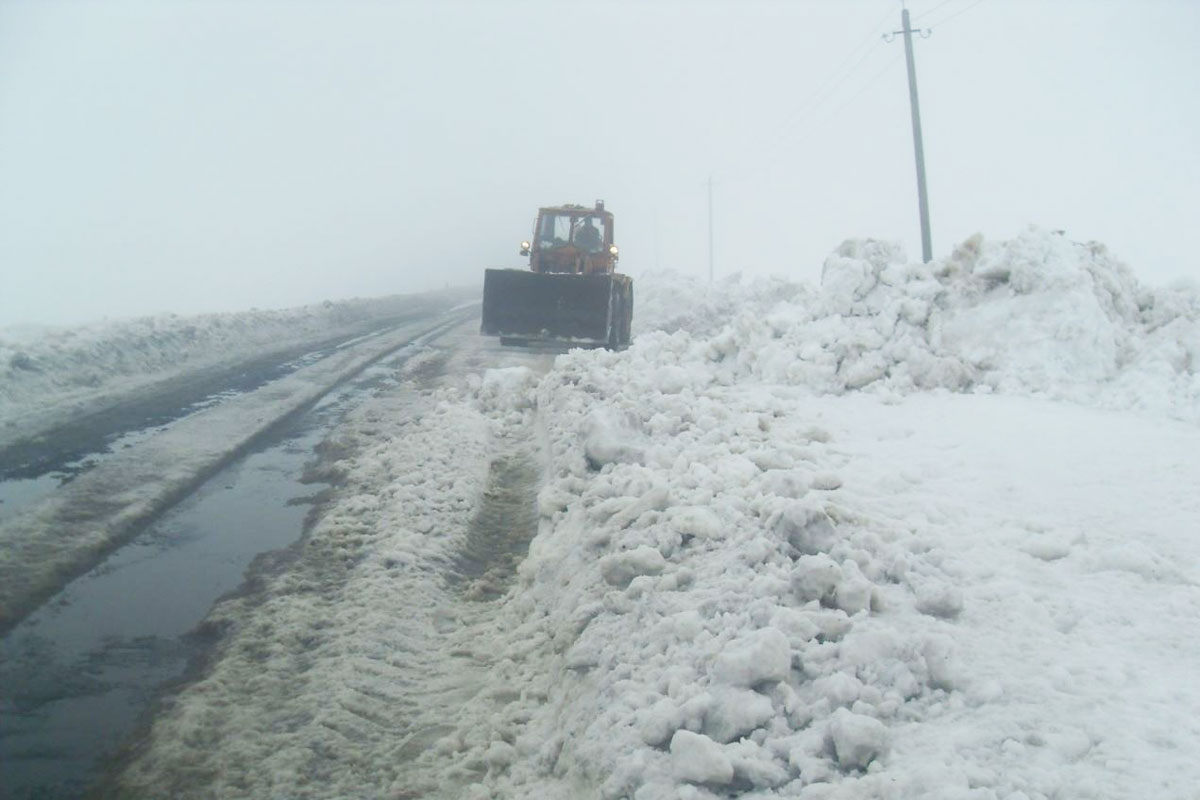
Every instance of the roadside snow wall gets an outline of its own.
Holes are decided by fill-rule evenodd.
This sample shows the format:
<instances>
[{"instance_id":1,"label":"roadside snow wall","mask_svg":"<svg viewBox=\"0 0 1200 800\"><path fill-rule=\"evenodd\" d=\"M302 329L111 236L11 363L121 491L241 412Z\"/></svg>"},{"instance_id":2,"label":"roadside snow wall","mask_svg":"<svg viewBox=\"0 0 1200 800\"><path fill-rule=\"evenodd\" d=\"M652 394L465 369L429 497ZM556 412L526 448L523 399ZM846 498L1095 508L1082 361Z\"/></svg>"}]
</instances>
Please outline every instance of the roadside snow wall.
<instances>
[{"instance_id":1,"label":"roadside snow wall","mask_svg":"<svg viewBox=\"0 0 1200 800\"><path fill-rule=\"evenodd\" d=\"M1128 269L1099 244L1073 242L1058 234L1032 228L1013 240L987 243L978 234L960 245L949 258L929 264L908 264L899 245L871 240L848 240L826 260L819 289L778 281L726 282L714 288L651 276L639 281L639 314L648 313L647 326L679 316L671 308L690 307L700 330L715 330L714 318L724 316L725 327L712 336L663 331L642 333L639 344L645 353L657 348L678 354L661 367L688 361L695 350L717 365L715 375L728 384L745 378L810 388L819 393L841 393L861 389L902 394L920 390L995 391L1060 399L1117 409L1139 409L1200 423L1200 294L1194 284L1156 290L1139 285Z\"/></svg>"},{"instance_id":2,"label":"roadside snow wall","mask_svg":"<svg viewBox=\"0 0 1200 800\"><path fill-rule=\"evenodd\" d=\"M1096 777L1073 744L1013 776L979 772L963 759L893 769L891 757L916 725L995 701L997 686L966 674L946 625L964 612L964 594L935 537L842 481L856 477L842 444L805 409L806 397L866 392L889 397L930 390L1038 395L1200 419L1198 305L1194 290L1145 290L1103 248L1033 229L1012 241L992 244L973 237L942 263L907 266L898 247L874 241L847 242L827 261L820 290L773 281L707 287L670 276L640 280L642 325L653 329L660 314L674 330L644 331L625 353L575 351L560 357L535 392L551 461L537 502L543 520L496 627L500 661L493 675L515 698L504 714L465 711L460 727L480 733L476 745L449 737L438 746L455 763L485 762L485 743L503 741L505 754L467 796L664 800L733 797L974 797L1057 796Z\"/></svg>"}]
</instances>

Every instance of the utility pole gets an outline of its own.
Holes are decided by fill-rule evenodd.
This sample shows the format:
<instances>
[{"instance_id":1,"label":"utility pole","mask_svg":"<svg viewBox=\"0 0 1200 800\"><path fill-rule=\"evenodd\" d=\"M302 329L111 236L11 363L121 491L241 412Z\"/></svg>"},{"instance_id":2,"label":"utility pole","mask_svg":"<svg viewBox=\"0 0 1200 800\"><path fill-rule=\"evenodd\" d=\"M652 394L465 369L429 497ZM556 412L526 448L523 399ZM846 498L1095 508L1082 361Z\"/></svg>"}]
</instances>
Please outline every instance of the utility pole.
<instances>
[{"instance_id":1,"label":"utility pole","mask_svg":"<svg viewBox=\"0 0 1200 800\"><path fill-rule=\"evenodd\" d=\"M712 179L710 174L707 182L708 192L708 210L709 234L708 238L709 260L709 277L710 285L713 281L714 270L713 241L713 198Z\"/></svg>"},{"instance_id":2,"label":"utility pole","mask_svg":"<svg viewBox=\"0 0 1200 800\"><path fill-rule=\"evenodd\" d=\"M655 264L656 273L661 270L659 235L658 214L656 209L653 216L653 237Z\"/></svg>"},{"instance_id":3,"label":"utility pole","mask_svg":"<svg viewBox=\"0 0 1200 800\"><path fill-rule=\"evenodd\" d=\"M932 261L932 248L923 149L914 58L912 46L912 30L908 9L902 6L902 29L884 37L889 42L893 40L896 34L902 33L904 37L909 88L917 176L923 259L925 263ZM924 39L930 34L926 31L918 31Z\"/></svg>"}]
</instances>

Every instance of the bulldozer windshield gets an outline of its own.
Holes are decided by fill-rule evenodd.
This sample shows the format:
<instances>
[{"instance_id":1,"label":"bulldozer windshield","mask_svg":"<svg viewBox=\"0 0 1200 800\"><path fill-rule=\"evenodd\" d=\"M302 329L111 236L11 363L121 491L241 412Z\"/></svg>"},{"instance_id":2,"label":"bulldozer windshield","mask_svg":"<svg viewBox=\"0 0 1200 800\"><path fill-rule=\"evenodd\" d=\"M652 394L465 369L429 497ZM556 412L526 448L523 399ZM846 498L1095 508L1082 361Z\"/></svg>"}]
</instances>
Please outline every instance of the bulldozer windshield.
<instances>
[{"instance_id":1,"label":"bulldozer windshield","mask_svg":"<svg viewBox=\"0 0 1200 800\"><path fill-rule=\"evenodd\" d=\"M537 231L537 249L549 250L570 245L585 253L598 253L604 249L608 236L605 220L600 214L544 213L540 219Z\"/></svg>"},{"instance_id":2,"label":"bulldozer windshield","mask_svg":"<svg viewBox=\"0 0 1200 800\"><path fill-rule=\"evenodd\" d=\"M601 252L604 245L603 220L597 216L588 216L577 219L574 224L572 243L584 252L591 253Z\"/></svg>"},{"instance_id":3,"label":"bulldozer windshield","mask_svg":"<svg viewBox=\"0 0 1200 800\"><path fill-rule=\"evenodd\" d=\"M550 249L567 245L571 240L571 217L566 214L546 214L542 216L538 234L538 244L540 248Z\"/></svg>"}]
</instances>

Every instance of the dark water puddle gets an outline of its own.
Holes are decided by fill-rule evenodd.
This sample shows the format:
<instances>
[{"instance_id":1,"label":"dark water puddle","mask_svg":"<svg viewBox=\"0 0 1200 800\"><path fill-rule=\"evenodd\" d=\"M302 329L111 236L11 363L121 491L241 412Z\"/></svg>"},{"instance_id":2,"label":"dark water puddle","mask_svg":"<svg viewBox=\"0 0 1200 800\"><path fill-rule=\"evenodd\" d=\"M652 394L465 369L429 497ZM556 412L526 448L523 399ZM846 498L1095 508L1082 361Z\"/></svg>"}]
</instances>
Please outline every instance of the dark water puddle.
<instances>
[{"instance_id":1,"label":"dark water puddle","mask_svg":"<svg viewBox=\"0 0 1200 800\"><path fill-rule=\"evenodd\" d=\"M327 397L260 449L225 468L189 497L90 572L75 581L0 640L0 798L78 798L99 776L100 763L123 743L162 685L180 679L201 645L186 635L203 619L217 598L238 588L247 567L257 554L286 547L298 539L319 485L300 482L315 448L352 405L374 388L390 382L393 368L408 357L402 350Z\"/></svg>"}]
</instances>

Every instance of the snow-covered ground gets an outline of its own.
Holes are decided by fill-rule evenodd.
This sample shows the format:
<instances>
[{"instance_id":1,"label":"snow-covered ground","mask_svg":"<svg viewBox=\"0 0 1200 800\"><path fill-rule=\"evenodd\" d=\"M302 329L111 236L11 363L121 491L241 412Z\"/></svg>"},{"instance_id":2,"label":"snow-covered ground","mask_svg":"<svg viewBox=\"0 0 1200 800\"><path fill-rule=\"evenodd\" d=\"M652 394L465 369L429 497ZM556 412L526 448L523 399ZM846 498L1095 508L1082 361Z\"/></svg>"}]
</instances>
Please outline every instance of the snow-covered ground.
<instances>
[{"instance_id":1,"label":"snow-covered ground","mask_svg":"<svg viewBox=\"0 0 1200 800\"><path fill-rule=\"evenodd\" d=\"M132 795L195 796L561 798L1195 798L1200 779L1200 641L1194 634L1200 611L1200 301L1195 288L1147 289L1101 247L1033 229L1010 242L967 241L945 261L911 266L893 245L850 241L828 260L820 288L778 281L704 286L670 274L639 279L635 342L627 352L575 351L548 362L513 355L485 370L491 350L461 348L439 387L419 391L414 381L360 409L327 451L344 485L301 547L240 597L218 604L207 626L225 634L202 679L169 700L120 782ZM520 532L503 529L523 491L538 517L525 558ZM470 569L481 552L496 569Z\"/></svg>"},{"instance_id":2,"label":"snow-covered ground","mask_svg":"<svg viewBox=\"0 0 1200 800\"><path fill-rule=\"evenodd\" d=\"M155 383L171 382L179 376L269 353L319 343L375 329L389 320L413 313L424 304L459 302L450 293L347 300L283 310L261 310L180 317L172 314L70 327L0 327L0 442L30 435L68 416L110 404Z\"/></svg>"}]
</instances>

